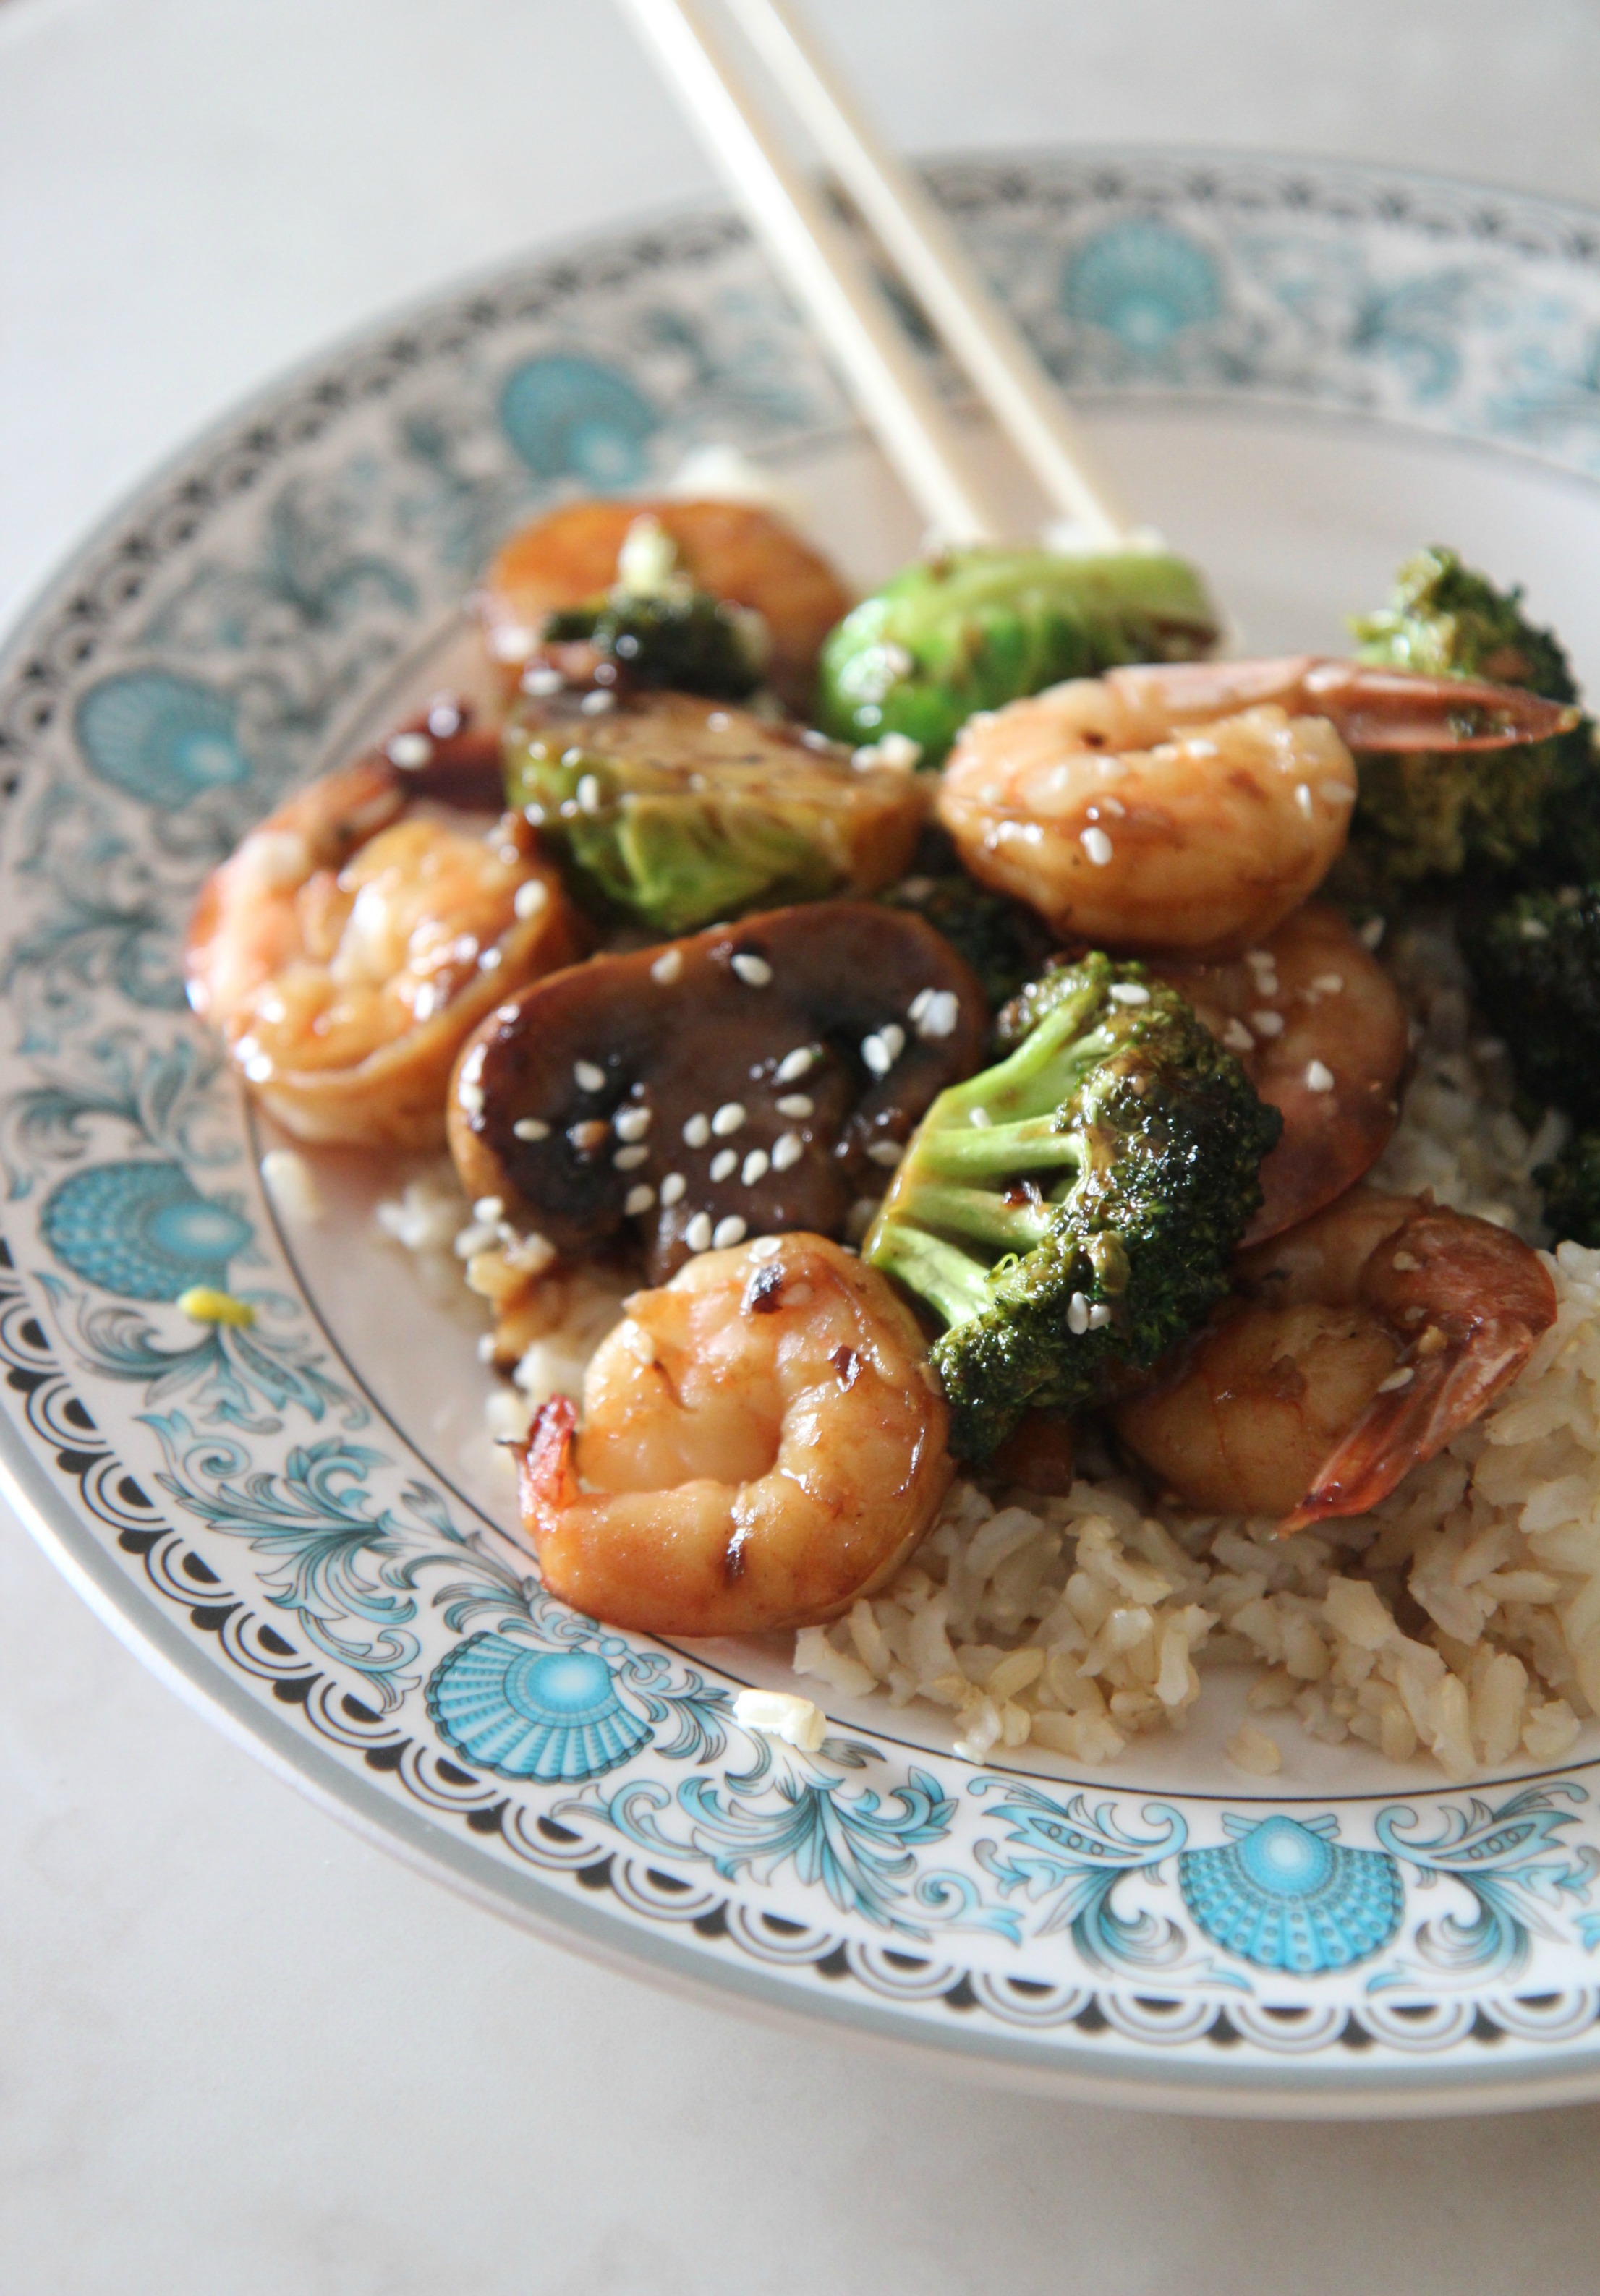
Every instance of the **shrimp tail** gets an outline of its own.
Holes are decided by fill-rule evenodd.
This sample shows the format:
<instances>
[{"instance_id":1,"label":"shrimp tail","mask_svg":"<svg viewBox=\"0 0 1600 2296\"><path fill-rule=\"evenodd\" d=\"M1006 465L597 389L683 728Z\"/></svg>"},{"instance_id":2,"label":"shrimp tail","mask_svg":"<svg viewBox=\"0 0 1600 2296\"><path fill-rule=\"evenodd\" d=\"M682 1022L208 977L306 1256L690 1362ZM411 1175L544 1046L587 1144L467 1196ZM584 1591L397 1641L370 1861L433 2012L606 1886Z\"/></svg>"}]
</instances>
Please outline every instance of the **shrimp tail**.
<instances>
[{"instance_id":1,"label":"shrimp tail","mask_svg":"<svg viewBox=\"0 0 1600 2296\"><path fill-rule=\"evenodd\" d=\"M1576 707L1551 701L1523 688L1458 676L1439 676L1334 660L1318 662L1307 672L1303 684L1307 702L1328 718L1351 750L1491 750L1551 738L1571 731L1581 717Z\"/></svg>"},{"instance_id":2,"label":"shrimp tail","mask_svg":"<svg viewBox=\"0 0 1600 2296\"><path fill-rule=\"evenodd\" d=\"M558 1529L561 1511L572 1505L579 1495L573 1458L577 1410L570 1398L556 1396L538 1408L530 1425L528 1439L520 1452L520 1497L522 1520L537 1542L541 1536L551 1536Z\"/></svg>"},{"instance_id":3,"label":"shrimp tail","mask_svg":"<svg viewBox=\"0 0 1600 2296\"><path fill-rule=\"evenodd\" d=\"M1320 1468L1314 1487L1276 1528L1283 1538L1322 1520L1366 1514L1397 1488L1412 1468L1434 1457L1456 1433L1473 1422L1522 1369L1538 1335L1519 1321L1493 1319L1478 1329L1468 1351L1442 1353L1413 1368L1406 1386L1377 1396Z\"/></svg>"}]
</instances>

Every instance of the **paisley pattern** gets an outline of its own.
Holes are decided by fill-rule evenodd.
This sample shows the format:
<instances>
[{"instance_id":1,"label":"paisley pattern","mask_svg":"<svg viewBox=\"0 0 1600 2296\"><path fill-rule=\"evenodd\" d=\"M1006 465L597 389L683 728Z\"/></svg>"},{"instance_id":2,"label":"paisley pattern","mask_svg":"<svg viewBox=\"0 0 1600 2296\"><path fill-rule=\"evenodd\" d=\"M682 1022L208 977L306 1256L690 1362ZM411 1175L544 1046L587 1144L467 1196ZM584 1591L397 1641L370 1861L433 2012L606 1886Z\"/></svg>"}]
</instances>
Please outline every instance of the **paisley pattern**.
<instances>
[{"instance_id":1,"label":"paisley pattern","mask_svg":"<svg viewBox=\"0 0 1600 2296\"><path fill-rule=\"evenodd\" d=\"M845 426L834 385L734 226L714 218L524 274L420 316L265 402L145 498L40 612L0 675L0 972L9 997L0 1078L5 1195L0 1259L1 1456L21 1496L86 1584L218 1709L347 1808L514 1912L766 2000L1061 2075L1241 2098L1268 2069L1322 2097L1568 2074L1600 2083L1600 1821L1586 1774L1325 1804L1137 1792L968 1767L866 1732L801 1753L740 1727L732 1673L567 1611L392 1425L331 1342L281 1250L236 1104L183 1007L177 955L194 884L244 824L323 759L421 636L443 626L496 536L530 507L568 491L650 482L705 439L792 449ZM1511 445L1568 472L1600 469L1600 234L1562 209L1360 174L1136 157L946 168L941 191L1057 374L1080 390L1227 392ZM196 1326L175 1305L194 1283L226 1286L252 1308L250 1325Z\"/></svg>"}]
</instances>

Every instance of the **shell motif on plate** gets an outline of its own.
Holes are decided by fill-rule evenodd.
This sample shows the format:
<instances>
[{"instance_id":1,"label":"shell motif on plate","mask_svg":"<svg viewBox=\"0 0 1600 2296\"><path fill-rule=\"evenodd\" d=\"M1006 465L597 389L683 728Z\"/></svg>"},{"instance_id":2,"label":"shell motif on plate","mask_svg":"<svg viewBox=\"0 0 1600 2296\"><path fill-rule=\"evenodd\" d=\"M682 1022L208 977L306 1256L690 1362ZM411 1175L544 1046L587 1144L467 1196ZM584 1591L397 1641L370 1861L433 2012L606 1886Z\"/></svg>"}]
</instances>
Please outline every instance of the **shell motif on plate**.
<instances>
[{"instance_id":1,"label":"shell motif on plate","mask_svg":"<svg viewBox=\"0 0 1600 2296\"><path fill-rule=\"evenodd\" d=\"M575 1783L603 1775L629 1759L652 1736L651 1726L619 1701L611 1669L595 1652L578 1648L539 1650L494 1631L469 1636L437 1667L427 1685L428 1709L446 1741L473 1764L507 1776Z\"/></svg>"},{"instance_id":2,"label":"shell motif on plate","mask_svg":"<svg viewBox=\"0 0 1600 2296\"><path fill-rule=\"evenodd\" d=\"M1213 1942L1258 1966L1304 1974L1342 1969L1379 1951L1395 1932L1401 1918L1404 1891L1397 1862L1384 1853L1346 1847L1328 1838L1332 1819L1304 1824L1280 1813L1243 1826L1225 1846L1183 1851L1177 1864L1184 1903L1198 1926Z\"/></svg>"},{"instance_id":3,"label":"shell motif on plate","mask_svg":"<svg viewBox=\"0 0 1600 2296\"><path fill-rule=\"evenodd\" d=\"M41 1209L41 1235L57 1258L83 1280L122 1297L171 1302L196 1285L226 1289L228 1261L251 1243L252 1225L237 1210L197 1191L182 1167L168 1161L139 1160L97 1165L71 1175L53 1190Z\"/></svg>"}]
</instances>

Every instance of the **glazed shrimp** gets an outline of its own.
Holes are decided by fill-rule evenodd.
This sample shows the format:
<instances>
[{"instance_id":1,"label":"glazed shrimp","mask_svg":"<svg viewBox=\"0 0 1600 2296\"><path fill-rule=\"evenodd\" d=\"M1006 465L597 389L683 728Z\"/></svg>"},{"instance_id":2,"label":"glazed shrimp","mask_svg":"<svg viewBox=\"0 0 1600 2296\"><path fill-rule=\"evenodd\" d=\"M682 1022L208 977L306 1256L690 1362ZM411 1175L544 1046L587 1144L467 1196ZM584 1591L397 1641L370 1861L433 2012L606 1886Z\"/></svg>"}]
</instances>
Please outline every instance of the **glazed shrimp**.
<instances>
[{"instance_id":1,"label":"glazed shrimp","mask_svg":"<svg viewBox=\"0 0 1600 2296\"><path fill-rule=\"evenodd\" d=\"M1408 1021L1399 991L1340 913L1323 903L1309 903L1241 956L1219 961L1159 961L1153 969L1192 1003L1199 1018L1238 1059L1262 1098L1281 1110L1283 1136L1259 1168L1264 1202L1246 1234L1245 1245L1255 1244L1307 1218L1352 1187L1383 1152L1398 1119L1399 1089L1408 1056Z\"/></svg>"},{"instance_id":2,"label":"glazed shrimp","mask_svg":"<svg viewBox=\"0 0 1600 2296\"><path fill-rule=\"evenodd\" d=\"M595 1618L648 1632L702 1636L748 1633L828 1620L887 1578L928 1528L954 1472L946 1446L948 1418L915 1322L883 1278L826 1239L800 1233L696 1257L665 1288L633 1294L624 1320L602 1344L585 1374L583 1431L575 1438L572 1404L558 1398L537 1414L523 1457L521 1513L551 1590Z\"/></svg>"},{"instance_id":3,"label":"glazed shrimp","mask_svg":"<svg viewBox=\"0 0 1600 2296\"><path fill-rule=\"evenodd\" d=\"M1278 1517L1284 1534L1325 1518L1365 1513L1480 1415L1520 1371L1557 1313L1553 1283L1538 1256L1510 1234L1427 1201L1357 1188L1313 1219L1240 1258L1241 1298L1178 1352L1163 1382L1118 1408L1115 1423L1126 1442L1186 1503L1210 1512Z\"/></svg>"},{"instance_id":4,"label":"glazed shrimp","mask_svg":"<svg viewBox=\"0 0 1600 2296\"><path fill-rule=\"evenodd\" d=\"M1268 661L1150 665L1069 682L966 724L944 775L938 812L974 877L1029 903L1056 930L1107 949L1227 955L1260 939L1313 891L1344 847L1358 787L1351 748L1500 748L1566 729L1575 714L1518 689L1301 657Z\"/></svg>"},{"instance_id":5,"label":"glazed shrimp","mask_svg":"<svg viewBox=\"0 0 1600 2296\"><path fill-rule=\"evenodd\" d=\"M488 652L514 677L535 650L540 625L550 612L580 605L606 591L617 580L619 554L634 521L646 516L659 524L696 588L761 614L771 642L768 679L782 697L798 709L807 703L817 652L828 631L849 610L851 600L825 561L782 521L766 510L733 502L603 499L566 504L510 537L491 562L479 603Z\"/></svg>"},{"instance_id":6,"label":"glazed shrimp","mask_svg":"<svg viewBox=\"0 0 1600 2296\"><path fill-rule=\"evenodd\" d=\"M185 947L188 993L193 1008L217 1027L250 1090L291 1134L310 1143L423 1149L443 1142L448 1076L462 1041L500 998L583 953L581 933L552 870L535 857L531 833L517 816L490 824L418 799L412 781L380 754L319 779L258 825L204 885Z\"/></svg>"}]
</instances>

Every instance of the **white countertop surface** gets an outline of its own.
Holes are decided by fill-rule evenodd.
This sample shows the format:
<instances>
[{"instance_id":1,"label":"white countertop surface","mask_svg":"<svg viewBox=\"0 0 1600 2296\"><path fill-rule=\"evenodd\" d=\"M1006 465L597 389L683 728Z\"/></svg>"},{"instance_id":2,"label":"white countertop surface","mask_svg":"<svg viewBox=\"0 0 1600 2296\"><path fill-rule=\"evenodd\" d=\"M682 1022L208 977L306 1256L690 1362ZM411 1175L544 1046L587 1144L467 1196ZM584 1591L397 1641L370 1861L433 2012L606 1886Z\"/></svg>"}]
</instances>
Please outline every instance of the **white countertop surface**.
<instances>
[{"instance_id":1,"label":"white countertop surface","mask_svg":"<svg viewBox=\"0 0 1600 2296\"><path fill-rule=\"evenodd\" d=\"M899 2068L829 2037L778 2034L587 1966L496 1923L345 1833L187 1711L111 1638L9 1519L0 1519L0 2288L6 2296L685 2296L690 2291L962 2292L1417 2296L1600 2285L1600 2109L1374 2128L1203 2123L1054 2106ZM603 0L0 0L0 619L8 619L107 504L233 400L331 337L454 275L711 187L694 145ZM915 149L1136 139L1348 154L1600 201L1600 12L1577 0L814 0L817 15L895 137Z\"/></svg>"}]
</instances>

